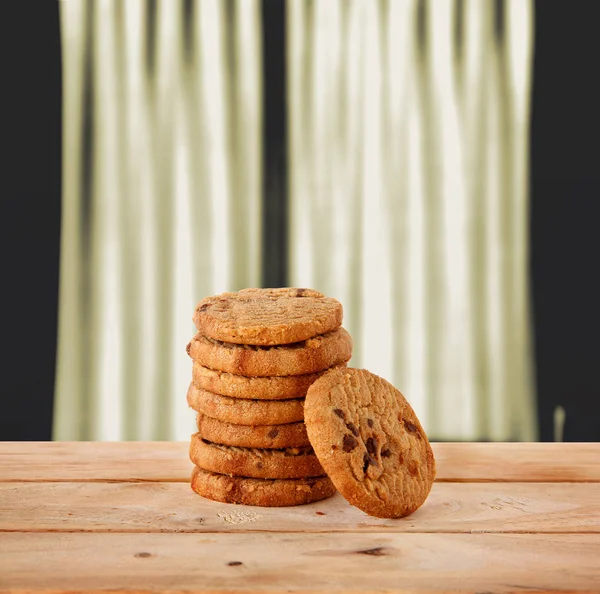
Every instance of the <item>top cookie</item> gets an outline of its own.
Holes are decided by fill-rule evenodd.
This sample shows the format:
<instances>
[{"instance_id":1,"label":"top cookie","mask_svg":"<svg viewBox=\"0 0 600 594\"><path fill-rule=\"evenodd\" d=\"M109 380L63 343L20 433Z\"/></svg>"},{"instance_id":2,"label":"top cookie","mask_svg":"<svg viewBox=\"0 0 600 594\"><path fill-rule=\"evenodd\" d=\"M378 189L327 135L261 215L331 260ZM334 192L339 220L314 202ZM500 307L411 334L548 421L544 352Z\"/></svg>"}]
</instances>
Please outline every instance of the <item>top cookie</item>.
<instances>
[{"instance_id":1,"label":"top cookie","mask_svg":"<svg viewBox=\"0 0 600 594\"><path fill-rule=\"evenodd\" d=\"M305 422L309 439L321 464L337 488L350 503L372 516L394 518L408 515L421 506L429 494L435 475L435 463L432 450L426 435L412 408L401 393L387 381L365 370L342 368L325 374L309 387L305 402Z\"/></svg>"},{"instance_id":2,"label":"top cookie","mask_svg":"<svg viewBox=\"0 0 600 594\"><path fill-rule=\"evenodd\" d=\"M317 335L337 329L341 325L343 314L342 305L336 300L311 289L293 288L279 288L275 289L245 289L238 292L227 293L205 298L196 307L193 320L199 331L204 335L216 340L238 344L261 345L280 345L303 341Z\"/></svg>"}]
</instances>

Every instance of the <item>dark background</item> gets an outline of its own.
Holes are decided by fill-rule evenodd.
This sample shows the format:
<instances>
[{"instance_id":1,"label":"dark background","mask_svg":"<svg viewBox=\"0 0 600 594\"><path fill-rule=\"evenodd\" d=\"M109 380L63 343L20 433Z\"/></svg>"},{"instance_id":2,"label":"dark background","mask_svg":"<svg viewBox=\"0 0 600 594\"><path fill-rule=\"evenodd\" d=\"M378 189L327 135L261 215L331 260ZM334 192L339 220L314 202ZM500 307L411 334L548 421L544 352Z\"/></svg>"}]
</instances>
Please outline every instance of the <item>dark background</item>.
<instances>
[{"instance_id":1,"label":"dark background","mask_svg":"<svg viewBox=\"0 0 600 594\"><path fill-rule=\"evenodd\" d=\"M600 94L597 79L600 39L595 30L596 3L589 0L537 0L535 8L535 47L531 137L531 266L538 411L542 441L553 440L553 410L558 404L566 408L565 441L600 441L600 349L598 345L600 293L598 279L600 248L600 119L598 113ZM50 440L56 347L59 258L61 179L61 67L58 1L4 2L0 11L2 103L0 137L2 152L2 189L0 200L0 262L2 327L0 440ZM280 0L263 0L265 92L266 115L264 127L265 153L265 254L285 254L287 205L283 197L287 193L284 46L285 3ZM286 285L286 258L265 255L263 281L266 286Z\"/></svg>"}]
</instances>

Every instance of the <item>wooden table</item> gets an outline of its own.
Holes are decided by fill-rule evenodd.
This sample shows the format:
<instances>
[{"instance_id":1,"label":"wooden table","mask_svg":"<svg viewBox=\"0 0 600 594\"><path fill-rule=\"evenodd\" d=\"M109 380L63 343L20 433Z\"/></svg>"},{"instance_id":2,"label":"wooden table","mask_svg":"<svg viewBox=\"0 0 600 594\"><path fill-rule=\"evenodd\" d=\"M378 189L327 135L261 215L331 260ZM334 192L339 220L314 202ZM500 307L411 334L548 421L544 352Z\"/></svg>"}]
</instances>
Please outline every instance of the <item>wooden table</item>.
<instances>
[{"instance_id":1,"label":"wooden table","mask_svg":"<svg viewBox=\"0 0 600 594\"><path fill-rule=\"evenodd\" d=\"M439 475L428 500L416 514L402 520L382 520L369 517L346 503L339 495L323 502L295 508L257 508L218 504L194 495L187 484L190 471L186 443L0 443L0 591L202 591L397 591L416 592L600 591L600 444L434 444Z\"/></svg>"}]
</instances>

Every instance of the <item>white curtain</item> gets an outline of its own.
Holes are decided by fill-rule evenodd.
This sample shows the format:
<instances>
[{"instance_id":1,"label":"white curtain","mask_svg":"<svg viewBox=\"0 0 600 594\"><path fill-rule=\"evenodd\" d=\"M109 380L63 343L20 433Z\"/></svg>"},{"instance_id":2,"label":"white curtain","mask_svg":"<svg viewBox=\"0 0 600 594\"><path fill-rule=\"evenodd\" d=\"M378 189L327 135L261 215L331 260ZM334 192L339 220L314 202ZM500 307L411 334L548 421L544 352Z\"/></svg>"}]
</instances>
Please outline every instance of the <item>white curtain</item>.
<instances>
[{"instance_id":1,"label":"white curtain","mask_svg":"<svg viewBox=\"0 0 600 594\"><path fill-rule=\"evenodd\" d=\"M259 284L260 193L261 189L261 62L259 0L220 1L74 0L60 3L64 86L63 208L58 357L53 438L61 440L188 439L195 423L184 399L192 371L184 348L194 331L191 318L195 301L208 294Z\"/></svg>"},{"instance_id":2,"label":"white curtain","mask_svg":"<svg viewBox=\"0 0 600 594\"><path fill-rule=\"evenodd\" d=\"M535 434L528 295L528 137L532 52L532 0L426 0L333 0L312 2L295 0L288 2L288 46L292 239L291 284L314 287L339 298L345 305L345 323L355 339L354 365L365 367L391 380L409 397L430 435L438 439L534 440Z\"/></svg>"}]
</instances>

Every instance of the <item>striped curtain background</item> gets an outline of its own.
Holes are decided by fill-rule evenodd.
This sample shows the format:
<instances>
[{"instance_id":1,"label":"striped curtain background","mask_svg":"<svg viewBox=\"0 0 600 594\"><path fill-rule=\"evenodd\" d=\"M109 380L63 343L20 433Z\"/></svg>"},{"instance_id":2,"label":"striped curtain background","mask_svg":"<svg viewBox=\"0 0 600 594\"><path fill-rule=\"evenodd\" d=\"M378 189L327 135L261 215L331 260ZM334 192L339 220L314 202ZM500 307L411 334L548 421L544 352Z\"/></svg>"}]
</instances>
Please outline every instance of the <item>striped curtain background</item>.
<instances>
[{"instance_id":1,"label":"striped curtain background","mask_svg":"<svg viewBox=\"0 0 600 594\"><path fill-rule=\"evenodd\" d=\"M393 381L412 401L431 437L441 439L533 439L535 432L529 327L527 264L527 162L532 29L532 1L294 0L287 1L287 102L289 197L282 183L263 192L262 127L274 114L263 110L262 7L260 0L100 0L61 3L64 73L64 181L58 364L54 439L188 439L194 424L184 399L190 372L184 348L193 331L190 317L195 301L211 293L259 285L266 274L260 263L278 262L277 254L261 253L261 235L279 232L276 228L260 229L266 205L286 204L289 233L288 284L316 287L341 299L356 343L355 366L365 366Z\"/></svg>"},{"instance_id":2,"label":"striped curtain background","mask_svg":"<svg viewBox=\"0 0 600 594\"><path fill-rule=\"evenodd\" d=\"M61 29L64 63L64 183L59 325L59 345L54 424L54 439L139 440L189 438L195 422L184 401L191 368L184 348L193 333L191 316L196 300L205 295L259 284L260 193L261 189L261 114L259 1L253 0L184 2L169 0L96 0L61 2Z\"/></svg>"},{"instance_id":3,"label":"striped curtain background","mask_svg":"<svg viewBox=\"0 0 600 594\"><path fill-rule=\"evenodd\" d=\"M532 2L528 0L483 1L479 0L431 1L396 0L373 2L291 2L288 21L289 32L292 241L292 285L313 286L343 300L348 328L357 341L353 365L364 366L394 382L410 399L430 435L443 439L532 440L535 436L534 398L530 339L528 266L528 146L532 50Z\"/></svg>"}]
</instances>

